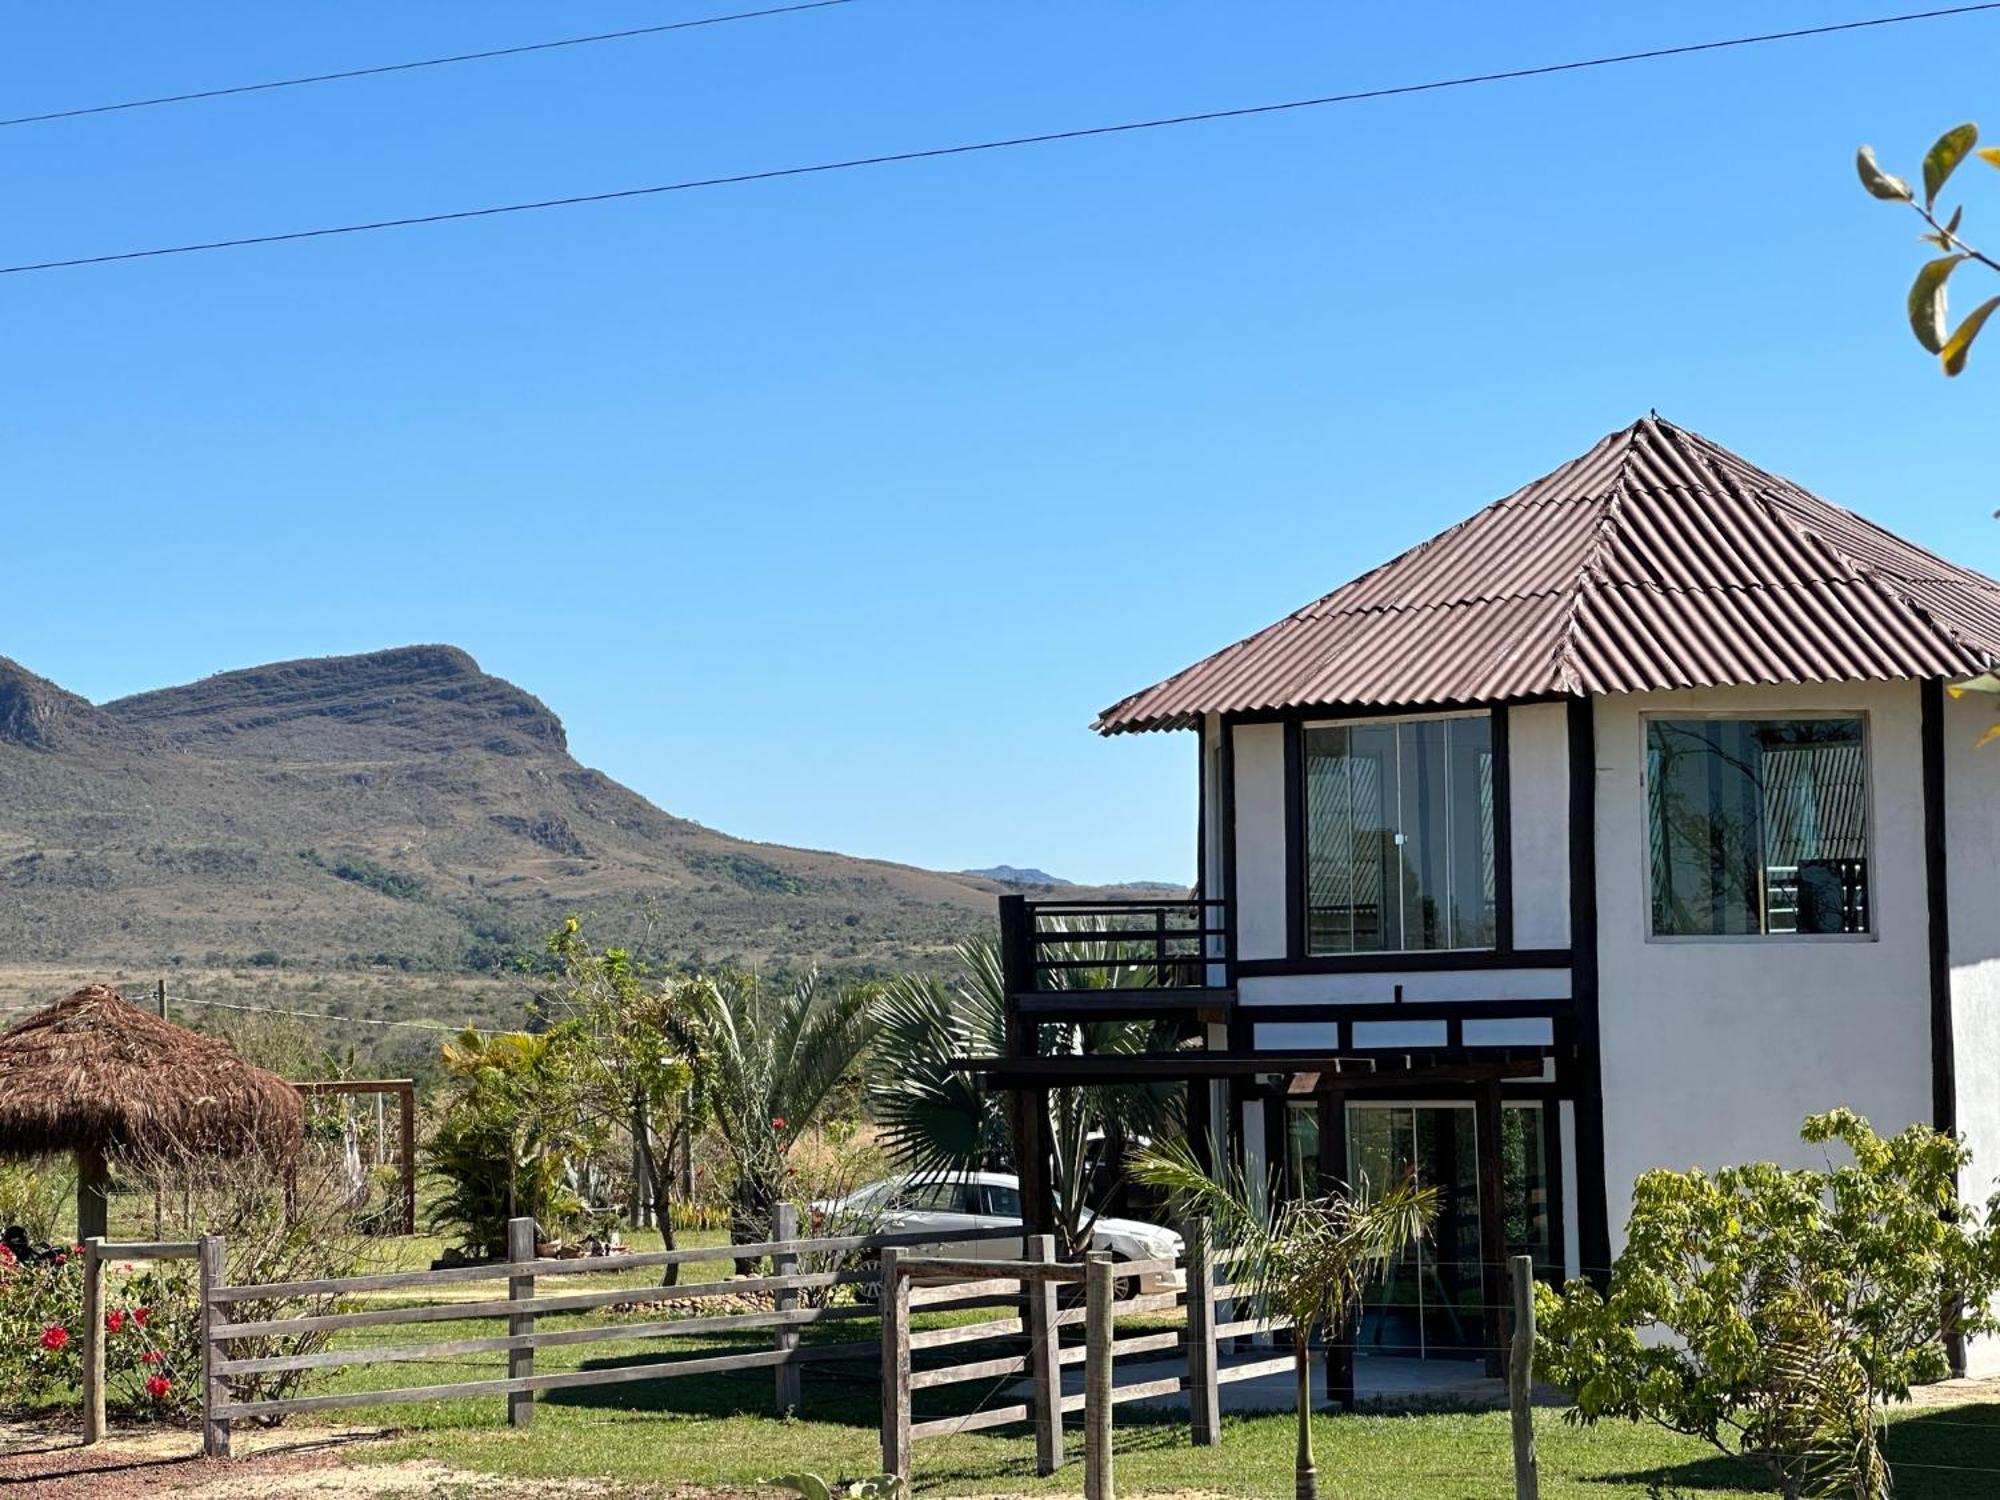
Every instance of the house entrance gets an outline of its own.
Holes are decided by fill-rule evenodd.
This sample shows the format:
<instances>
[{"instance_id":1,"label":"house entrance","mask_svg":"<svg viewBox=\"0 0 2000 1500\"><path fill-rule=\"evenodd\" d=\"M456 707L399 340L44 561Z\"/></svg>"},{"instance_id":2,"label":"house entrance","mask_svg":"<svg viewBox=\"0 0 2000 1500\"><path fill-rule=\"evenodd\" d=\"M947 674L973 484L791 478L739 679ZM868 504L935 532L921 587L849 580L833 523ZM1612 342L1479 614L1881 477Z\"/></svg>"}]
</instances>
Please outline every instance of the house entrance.
<instances>
[{"instance_id":1,"label":"house entrance","mask_svg":"<svg viewBox=\"0 0 2000 1500\"><path fill-rule=\"evenodd\" d=\"M1437 1189L1438 1201L1431 1235L1408 1249L1388 1275L1368 1292L1356 1341L1357 1352L1422 1357L1463 1357L1485 1354L1489 1336L1481 1274L1482 1261L1522 1254L1532 1256L1539 1277L1560 1279L1553 1214L1553 1160L1540 1103L1507 1104L1500 1112L1505 1246L1489 1257L1482 1243L1478 1193L1478 1146L1475 1110L1469 1101L1346 1104L1347 1182L1380 1186L1414 1170L1419 1183ZM1319 1132L1315 1107L1307 1100L1290 1107L1286 1168L1294 1193L1312 1192L1318 1180Z\"/></svg>"}]
</instances>

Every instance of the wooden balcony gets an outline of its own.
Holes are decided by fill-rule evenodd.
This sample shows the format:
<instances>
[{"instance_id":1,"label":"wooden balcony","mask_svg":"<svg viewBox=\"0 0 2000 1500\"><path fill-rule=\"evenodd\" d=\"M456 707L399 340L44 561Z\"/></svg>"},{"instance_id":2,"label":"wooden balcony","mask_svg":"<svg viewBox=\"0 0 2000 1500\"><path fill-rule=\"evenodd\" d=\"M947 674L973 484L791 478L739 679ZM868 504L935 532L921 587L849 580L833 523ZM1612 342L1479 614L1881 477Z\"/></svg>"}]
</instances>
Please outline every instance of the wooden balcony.
<instances>
[{"instance_id":1,"label":"wooden balcony","mask_svg":"<svg viewBox=\"0 0 2000 1500\"><path fill-rule=\"evenodd\" d=\"M1224 1021L1235 1002L1232 980L1233 942L1224 902L1199 898L1072 900L1005 896L1000 899L1001 959L1010 1008L1023 1018L1089 1020L1158 1017Z\"/></svg>"}]
</instances>

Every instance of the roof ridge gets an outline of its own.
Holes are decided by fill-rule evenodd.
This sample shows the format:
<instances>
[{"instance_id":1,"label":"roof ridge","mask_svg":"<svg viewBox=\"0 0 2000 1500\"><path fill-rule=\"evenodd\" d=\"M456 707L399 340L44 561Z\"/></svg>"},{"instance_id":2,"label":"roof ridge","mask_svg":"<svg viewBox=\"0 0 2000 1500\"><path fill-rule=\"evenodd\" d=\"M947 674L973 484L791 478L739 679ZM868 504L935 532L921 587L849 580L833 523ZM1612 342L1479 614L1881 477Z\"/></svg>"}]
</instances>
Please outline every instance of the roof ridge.
<instances>
[{"instance_id":1,"label":"roof ridge","mask_svg":"<svg viewBox=\"0 0 2000 1500\"><path fill-rule=\"evenodd\" d=\"M1603 507L1592 541L1567 586L1569 598L1555 642L1555 666L1558 685L1565 694L1579 695L1585 692L1577 644L1583 600L1589 587L1601 568L1616 531L1637 436L1650 418L1640 418L1623 430L1624 446L1618 465L1601 495L1590 501Z\"/></svg>"}]
</instances>

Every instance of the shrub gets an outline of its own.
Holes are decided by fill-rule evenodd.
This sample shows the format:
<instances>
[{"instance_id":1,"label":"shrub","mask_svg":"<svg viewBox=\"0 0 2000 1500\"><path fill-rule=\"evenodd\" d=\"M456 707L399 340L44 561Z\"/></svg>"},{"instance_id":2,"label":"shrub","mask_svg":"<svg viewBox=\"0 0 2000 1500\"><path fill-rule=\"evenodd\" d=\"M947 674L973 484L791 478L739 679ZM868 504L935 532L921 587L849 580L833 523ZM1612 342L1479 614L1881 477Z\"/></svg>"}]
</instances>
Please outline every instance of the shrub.
<instances>
[{"instance_id":1,"label":"shrub","mask_svg":"<svg viewBox=\"0 0 2000 1500\"><path fill-rule=\"evenodd\" d=\"M1956 1183L1971 1155L1957 1140L1918 1124L1885 1141L1852 1111L1838 1110L1805 1121L1804 1140L1848 1148L1850 1163L1797 1171L1761 1163L1706 1172L1649 1171L1636 1182L1627 1242L1604 1292L1581 1280L1557 1294L1538 1288L1538 1373L1575 1391L1572 1419L1588 1423L1609 1417L1648 1420L1762 1464L1785 1496L1832 1494L1871 1500L1888 1495L1889 1475L1878 1446L1883 1404L1948 1373L1944 1342L1951 1334L1993 1331L1992 1299L2000 1287L2000 1195L1982 1213L1961 1204Z\"/></svg>"},{"instance_id":2,"label":"shrub","mask_svg":"<svg viewBox=\"0 0 2000 1500\"><path fill-rule=\"evenodd\" d=\"M140 1273L130 1265L106 1267L104 1308L107 1409L122 1414L182 1420L198 1409L200 1358L194 1270L189 1262L168 1262ZM47 1264L21 1264L0 1247L0 1410L27 1411L72 1401L82 1380L82 1247L74 1247Z\"/></svg>"}]
</instances>

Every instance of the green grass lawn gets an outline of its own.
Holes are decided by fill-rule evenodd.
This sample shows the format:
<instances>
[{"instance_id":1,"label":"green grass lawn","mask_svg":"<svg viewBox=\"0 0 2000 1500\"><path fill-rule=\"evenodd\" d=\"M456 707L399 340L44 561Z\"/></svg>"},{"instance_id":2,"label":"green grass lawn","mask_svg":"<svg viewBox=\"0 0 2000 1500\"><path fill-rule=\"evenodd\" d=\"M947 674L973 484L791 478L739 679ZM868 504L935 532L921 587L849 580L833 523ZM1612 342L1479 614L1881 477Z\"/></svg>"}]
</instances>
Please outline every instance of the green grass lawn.
<instances>
[{"instance_id":1,"label":"green grass lawn","mask_svg":"<svg viewBox=\"0 0 2000 1500\"><path fill-rule=\"evenodd\" d=\"M800 1415L775 1417L773 1372L767 1368L542 1393L532 1429L506 1429L501 1397L342 1409L312 1419L396 1427L392 1442L365 1450L362 1461L429 1457L466 1470L523 1478L597 1478L612 1482L740 1485L797 1468L855 1477L879 1467L878 1386L873 1360L807 1368ZM1315 1422L1323 1494L1353 1500L1466 1500L1512 1496L1510 1442L1504 1413L1326 1416ZM1537 1412L1544 1495L1553 1500L1643 1500L1656 1494L1716 1500L1767 1493L1754 1472L1720 1459L1694 1440L1622 1423L1583 1430L1546 1411ZM1126 1409L1119 1411L1116 1436L1118 1484L1125 1493L1197 1489L1246 1496L1289 1496L1294 1428L1285 1415L1231 1419L1217 1448L1191 1447L1184 1418ZM1887 1442L1901 1500L2000 1494L2000 1404L1910 1410L1896 1419ZM1081 1431L1071 1428L1069 1466L1048 1480L1033 1476L1031 1436L1025 1427L927 1440L916 1445L915 1488L927 1495L1078 1491L1081 1483ZM599 1342L537 1351L537 1373L771 1348L768 1330L729 1336ZM327 1371L310 1387L313 1394L476 1380L503 1375L504 1354ZM342 1344L424 1343L499 1332L497 1320L353 1330ZM1008 1378L919 1392L916 1419L960 1413L999 1400ZM805 1330L808 1343L876 1338L876 1321L861 1317ZM427 1264L435 1245L411 1240L398 1249L403 1263ZM604 1320L594 1314L545 1317L538 1326L561 1329ZM537 1290L619 1283L598 1277L547 1279ZM730 1272L728 1260L684 1268L703 1281ZM918 1323L993 1317L990 1310L922 1316ZM986 1347L942 1352L961 1359L998 1352ZM619 1279L645 1287L655 1276L631 1272Z\"/></svg>"}]
</instances>

